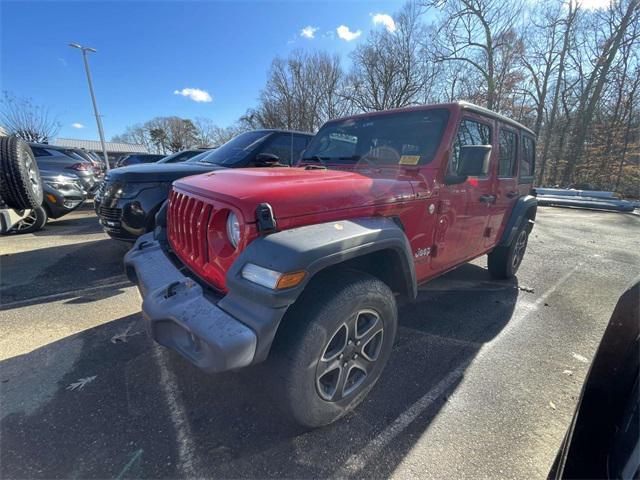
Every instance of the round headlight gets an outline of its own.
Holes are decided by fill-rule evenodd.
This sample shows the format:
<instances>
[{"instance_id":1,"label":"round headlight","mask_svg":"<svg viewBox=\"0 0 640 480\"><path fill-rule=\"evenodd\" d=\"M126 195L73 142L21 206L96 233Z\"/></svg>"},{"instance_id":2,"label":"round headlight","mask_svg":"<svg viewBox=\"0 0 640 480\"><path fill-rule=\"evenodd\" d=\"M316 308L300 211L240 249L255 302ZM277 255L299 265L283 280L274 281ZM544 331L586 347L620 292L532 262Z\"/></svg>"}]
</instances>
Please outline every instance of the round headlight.
<instances>
[{"instance_id":1,"label":"round headlight","mask_svg":"<svg viewBox=\"0 0 640 480\"><path fill-rule=\"evenodd\" d=\"M227 224L226 226L228 239L235 249L239 243L240 237L240 225L237 217L234 212L230 212L227 219Z\"/></svg>"}]
</instances>

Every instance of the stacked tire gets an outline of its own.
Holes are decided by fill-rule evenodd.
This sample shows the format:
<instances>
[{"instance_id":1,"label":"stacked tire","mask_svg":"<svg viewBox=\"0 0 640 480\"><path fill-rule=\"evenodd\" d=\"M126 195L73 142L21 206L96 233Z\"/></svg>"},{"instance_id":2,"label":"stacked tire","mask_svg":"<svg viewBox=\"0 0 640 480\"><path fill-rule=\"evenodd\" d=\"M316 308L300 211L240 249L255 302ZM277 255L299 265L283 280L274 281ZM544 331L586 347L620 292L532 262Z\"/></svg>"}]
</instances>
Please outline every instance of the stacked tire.
<instances>
[{"instance_id":1,"label":"stacked tire","mask_svg":"<svg viewBox=\"0 0 640 480\"><path fill-rule=\"evenodd\" d=\"M32 151L28 144L15 136L2 136L0 140L0 209L10 209L20 212L30 211L28 215L5 233L28 233L41 229L46 222L47 216L42 206L43 196L43 189L39 170Z\"/></svg>"}]
</instances>

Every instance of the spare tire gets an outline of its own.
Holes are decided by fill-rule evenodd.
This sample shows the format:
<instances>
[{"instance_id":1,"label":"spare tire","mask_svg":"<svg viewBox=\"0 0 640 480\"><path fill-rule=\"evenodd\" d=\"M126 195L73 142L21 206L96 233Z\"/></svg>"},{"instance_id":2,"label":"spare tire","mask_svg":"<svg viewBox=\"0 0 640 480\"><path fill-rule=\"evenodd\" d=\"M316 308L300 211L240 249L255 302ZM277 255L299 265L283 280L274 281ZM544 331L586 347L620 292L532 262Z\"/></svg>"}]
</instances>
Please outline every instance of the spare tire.
<instances>
[{"instance_id":1,"label":"spare tire","mask_svg":"<svg viewBox=\"0 0 640 480\"><path fill-rule=\"evenodd\" d=\"M28 144L15 136L0 137L0 200L10 208L21 210L39 207L43 200L43 189L39 170L32 151Z\"/></svg>"}]
</instances>

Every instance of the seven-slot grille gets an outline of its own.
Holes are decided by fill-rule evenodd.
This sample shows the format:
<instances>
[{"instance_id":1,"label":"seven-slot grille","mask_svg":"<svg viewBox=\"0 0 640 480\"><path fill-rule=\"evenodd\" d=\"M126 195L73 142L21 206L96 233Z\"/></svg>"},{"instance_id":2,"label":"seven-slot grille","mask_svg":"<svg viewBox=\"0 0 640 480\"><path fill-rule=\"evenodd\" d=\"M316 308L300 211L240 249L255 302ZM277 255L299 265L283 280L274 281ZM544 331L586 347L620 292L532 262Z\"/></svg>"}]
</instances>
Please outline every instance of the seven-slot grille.
<instances>
[{"instance_id":1,"label":"seven-slot grille","mask_svg":"<svg viewBox=\"0 0 640 480\"><path fill-rule=\"evenodd\" d=\"M99 208L99 216L105 220L116 222L120 222L121 218L121 209L117 208L111 208L105 207L101 205Z\"/></svg>"},{"instance_id":2,"label":"seven-slot grille","mask_svg":"<svg viewBox=\"0 0 640 480\"><path fill-rule=\"evenodd\" d=\"M169 198L169 209L167 217L168 236L174 250L183 258L187 258L192 262L200 266L204 265L209 259L207 240L207 232L213 211L212 205L196 198L171 190Z\"/></svg>"}]
</instances>

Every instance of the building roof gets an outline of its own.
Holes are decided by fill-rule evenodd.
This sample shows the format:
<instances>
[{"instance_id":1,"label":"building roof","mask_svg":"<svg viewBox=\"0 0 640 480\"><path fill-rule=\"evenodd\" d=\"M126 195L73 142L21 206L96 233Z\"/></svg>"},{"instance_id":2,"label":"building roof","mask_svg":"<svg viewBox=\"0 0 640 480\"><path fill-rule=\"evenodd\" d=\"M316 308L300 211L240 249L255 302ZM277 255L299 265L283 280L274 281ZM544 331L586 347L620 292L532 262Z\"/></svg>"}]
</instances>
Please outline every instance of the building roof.
<instances>
[{"instance_id":1,"label":"building roof","mask_svg":"<svg viewBox=\"0 0 640 480\"><path fill-rule=\"evenodd\" d=\"M54 143L54 145L64 147L73 148L77 148L91 151L102 152L101 141L91 140L71 139L63 138L57 138ZM115 142L105 142L107 152L118 153L148 153L147 148L141 144L134 144Z\"/></svg>"}]
</instances>

